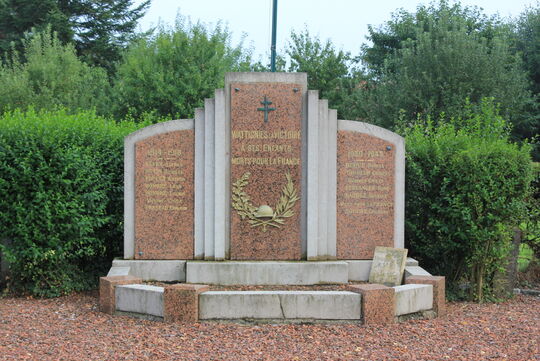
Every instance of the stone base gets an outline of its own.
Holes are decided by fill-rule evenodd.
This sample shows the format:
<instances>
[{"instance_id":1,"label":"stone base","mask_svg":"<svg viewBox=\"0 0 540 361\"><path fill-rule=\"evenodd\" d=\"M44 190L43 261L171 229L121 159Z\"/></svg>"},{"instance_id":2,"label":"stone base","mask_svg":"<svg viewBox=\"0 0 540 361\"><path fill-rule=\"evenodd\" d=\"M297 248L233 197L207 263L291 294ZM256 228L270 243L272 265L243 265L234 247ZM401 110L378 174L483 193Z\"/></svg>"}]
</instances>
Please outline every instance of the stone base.
<instances>
[{"instance_id":1,"label":"stone base","mask_svg":"<svg viewBox=\"0 0 540 361\"><path fill-rule=\"evenodd\" d=\"M233 261L211 262L207 261L195 262L188 261L186 271L187 275L186 279L187 283L230 285L305 285L328 284L343 284L348 282L348 267L347 262L341 261L317 262L296 262L262 261L257 262L249 261Z\"/></svg>"}]
</instances>

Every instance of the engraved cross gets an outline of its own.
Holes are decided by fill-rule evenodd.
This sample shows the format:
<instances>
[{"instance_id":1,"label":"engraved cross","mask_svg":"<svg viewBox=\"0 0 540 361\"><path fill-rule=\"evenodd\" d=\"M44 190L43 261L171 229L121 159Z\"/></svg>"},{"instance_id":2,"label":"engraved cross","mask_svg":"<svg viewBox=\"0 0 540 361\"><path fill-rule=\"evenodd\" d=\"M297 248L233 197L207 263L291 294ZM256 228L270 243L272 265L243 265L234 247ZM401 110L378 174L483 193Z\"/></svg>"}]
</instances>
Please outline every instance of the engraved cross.
<instances>
[{"instance_id":1,"label":"engraved cross","mask_svg":"<svg viewBox=\"0 0 540 361\"><path fill-rule=\"evenodd\" d=\"M270 101L268 101L266 95L264 96L264 100L260 102L264 107L257 108L258 111L263 111L264 113L264 122L267 123L268 121L268 114L270 111L274 111L277 109L275 108L271 108L267 106L272 104L272 102Z\"/></svg>"}]
</instances>

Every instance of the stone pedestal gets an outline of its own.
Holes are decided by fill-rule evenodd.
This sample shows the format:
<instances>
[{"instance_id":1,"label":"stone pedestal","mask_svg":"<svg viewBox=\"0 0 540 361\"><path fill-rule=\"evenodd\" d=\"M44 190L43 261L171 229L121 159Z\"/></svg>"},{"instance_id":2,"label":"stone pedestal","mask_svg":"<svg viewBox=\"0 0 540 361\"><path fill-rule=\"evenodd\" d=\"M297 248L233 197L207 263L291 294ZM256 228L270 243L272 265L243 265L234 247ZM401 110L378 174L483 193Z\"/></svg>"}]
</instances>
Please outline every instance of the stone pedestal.
<instances>
[{"instance_id":1,"label":"stone pedestal","mask_svg":"<svg viewBox=\"0 0 540 361\"><path fill-rule=\"evenodd\" d=\"M209 290L209 286L193 284L175 284L165 288L164 295L164 318L165 322L197 322L199 318L199 294Z\"/></svg>"},{"instance_id":2,"label":"stone pedestal","mask_svg":"<svg viewBox=\"0 0 540 361\"><path fill-rule=\"evenodd\" d=\"M141 283L143 279L129 275L126 276L116 276L102 277L100 278L99 297L99 302L100 310L105 313L112 314L114 313L116 308L115 301L115 287L119 285L124 285Z\"/></svg>"},{"instance_id":3,"label":"stone pedestal","mask_svg":"<svg viewBox=\"0 0 540 361\"><path fill-rule=\"evenodd\" d=\"M394 322L394 292L393 288L378 284L363 284L359 285L352 285L348 287L348 291L359 293L362 295L361 306L363 323L367 325L386 325Z\"/></svg>"},{"instance_id":4,"label":"stone pedestal","mask_svg":"<svg viewBox=\"0 0 540 361\"><path fill-rule=\"evenodd\" d=\"M439 317L446 314L445 293L445 277L441 276L411 276L406 278L405 283L408 284L429 284L433 286L433 309Z\"/></svg>"}]
</instances>

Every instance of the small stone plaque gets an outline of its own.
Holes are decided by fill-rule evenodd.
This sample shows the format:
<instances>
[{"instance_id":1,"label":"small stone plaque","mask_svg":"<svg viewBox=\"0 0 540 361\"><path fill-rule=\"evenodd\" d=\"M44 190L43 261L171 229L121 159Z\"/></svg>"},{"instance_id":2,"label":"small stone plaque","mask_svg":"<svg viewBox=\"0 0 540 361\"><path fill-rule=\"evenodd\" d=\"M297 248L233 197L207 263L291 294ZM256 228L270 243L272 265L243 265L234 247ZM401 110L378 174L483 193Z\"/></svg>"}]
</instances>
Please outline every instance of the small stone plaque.
<instances>
[{"instance_id":1,"label":"small stone plaque","mask_svg":"<svg viewBox=\"0 0 540 361\"><path fill-rule=\"evenodd\" d=\"M136 143L135 148L135 259L193 259L193 251L194 239L193 233L194 221L194 130L179 130L153 136Z\"/></svg>"},{"instance_id":2,"label":"small stone plaque","mask_svg":"<svg viewBox=\"0 0 540 361\"><path fill-rule=\"evenodd\" d=\"M302 164L301 154L302 144L302 98L303 90L301 84L285 83L232 83L231 88L231 216L230 254L232 260L299 260L301 256L301 202L299 198L301 194Z\"/></svg>"},{"instance_id":3,"label":"small stone plaque","mask_svg":"<svg viewBox=\"0 0 540 361\"><path fill-rule=\"evenodd\" d=\"M407 255L407 249L401 249L386 247L376 247L369 277L369 283L382 284L386 286L392 287L400 285L403 278Z\"/></svg>"},{"instance_id":4,"label":"small stone plaque","mask_svg":"<svg viewBox=\"0 0 540 361\"><path fill-rule=\"evenodd\" d=\"M359 132L339 130L337 141L337 225L336 242L338 259L372 259L375 246L385 246L390 247L394 245L395 189L395 145L375 136Z\"/></svg>"}]
</instances>

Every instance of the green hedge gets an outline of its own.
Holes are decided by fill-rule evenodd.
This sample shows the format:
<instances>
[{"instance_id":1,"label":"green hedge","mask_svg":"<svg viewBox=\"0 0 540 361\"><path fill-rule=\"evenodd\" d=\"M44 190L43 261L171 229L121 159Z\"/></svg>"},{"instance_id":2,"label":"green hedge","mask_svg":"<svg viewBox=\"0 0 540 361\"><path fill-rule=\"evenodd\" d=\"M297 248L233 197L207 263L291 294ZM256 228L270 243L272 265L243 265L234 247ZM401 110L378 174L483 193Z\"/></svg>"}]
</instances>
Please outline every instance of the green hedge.
<instances>
[{"instance_id":1,"label":"green hedge","mask_svg":"<svg viewBox=\"0 0 540 361\"><path fill-rule=\"evenodd\" d=\"M511 237L510 230L527 217L527 198L530 192L531 170L530 147L509 143L506 125L491 102L484 102L478 113L471 113L465 118L435 125L431 122L413 127L406 134L407 154L406 211L406 243L411 252L430 272L446 276L450 291L458 291L458 285L470 285L470 293L462 296L482 301L491 292L491 277L503 266Z\"/></svg>"},{"instance_id":2,"label":"green hedge","mask_svg":"<svg viewBox=\"0 0 540 361\"><path fill-rule=\"evenodd\" d=\"M139 127L131 122L114 123L97 116L92 112L83 112L71 115L64 111L30 111L17 111L5 113L0 119L0 245L0 250L10 266L9 288L16 292L28 292L36 296L51 297L77 290L87 289L95 286L98 275L104 271L113 255L120 252L122 236L123 190L123 137Z\"/></svg>"}]
</instances>

